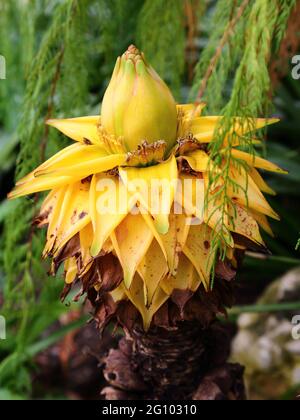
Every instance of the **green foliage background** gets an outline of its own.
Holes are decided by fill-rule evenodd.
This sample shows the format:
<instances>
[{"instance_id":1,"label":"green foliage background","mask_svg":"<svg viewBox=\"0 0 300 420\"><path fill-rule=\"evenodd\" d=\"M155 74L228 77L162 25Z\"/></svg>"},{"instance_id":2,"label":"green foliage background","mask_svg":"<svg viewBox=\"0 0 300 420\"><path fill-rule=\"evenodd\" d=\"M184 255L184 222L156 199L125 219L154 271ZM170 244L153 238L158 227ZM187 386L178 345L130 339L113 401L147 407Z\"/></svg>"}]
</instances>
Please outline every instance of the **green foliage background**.
<instances>
[{"instance_id":1,"label":"green foliage background","mask_svg":"<svg viewBox=\"0 0 300 420\"><path fill-rule=\"evenodd\" d=\"M292 79L289 71L273 93L269 70L270 61L276 58L295 0L254 0L247 2L238 0L0 0L0 54L6 58L7 80L0 80L0 178L1 182L0 227L0 313L7 318L8 339L0 342L0 395L18 398L30 398L34 355L67 332L63 330L43 341L42 334L59 316L74 307L62 305L58 299L62 285L61 277L47 278L48 263L40 259L45 234L32 229L31 222L40 202L35 198L24 198L10 203L4 198L16 179L24 175L67 143L66 139L55 131L45 128L45 119L93 114L99 112L101 99L117 57L133 42L142 49L155 68L171 87L178 101L195 100L206 72L227 29L240 7L244 7L242 15L227 38L202 97L208 104L206 112L225 115L224 124L217 133L212 152L216 159L230 116L237 115L245 117L276 115L282 116L282 122L270 130L270 138L259 152L290 171L284 179L275 175L269 177L269 182L280 194L270 202L282 218L282 222L271 225L278 237L265 239L274 256L265 261L247 258L241 277L258 283L273 279L291 267L299 265L299 254L295 249L300 230L299 212L300 176L299 136L300 132L299 108L300 82ZM227 157L229 163L231 158L229 147ZM246 138L244 146L250 148ZM190 69L195 72L192 79Z\"/></svg>"}]
</instances>

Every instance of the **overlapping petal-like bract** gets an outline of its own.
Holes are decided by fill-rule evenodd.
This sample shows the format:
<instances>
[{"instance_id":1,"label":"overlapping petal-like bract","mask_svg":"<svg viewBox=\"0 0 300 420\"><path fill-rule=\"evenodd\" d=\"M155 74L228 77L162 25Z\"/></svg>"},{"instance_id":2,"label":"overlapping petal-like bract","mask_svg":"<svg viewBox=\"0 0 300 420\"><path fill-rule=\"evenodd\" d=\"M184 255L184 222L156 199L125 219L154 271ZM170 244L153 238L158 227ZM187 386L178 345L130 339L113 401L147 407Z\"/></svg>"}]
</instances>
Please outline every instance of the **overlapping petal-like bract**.
<instances>
[{"instance_id":1,"label":"overlapping petal-like bract","mask_svg":"<svg viewBox=\"0 0 300 420\"><path fill-rule=\"evenodd\" d=\"M210 167L207 144L213 141L215 128L222 117L201 117L202 105L187 104L176 106L177 120L175 138L181 141L182 148L175 144L162 161L150 162L145 166L130 166L130 154L119 149L112 153L107 148L107 133L103 134L102 122L100 116L47 121L53 126L76 142L58 153L20 181L8 197L14 198L42 191L51 190L44 202L37 220L39 226L48 226L47 240L43 256L53 257L54 271L57 264L64 262L66 283L71 284L77 279L96 278L96 283L89 282L91 287L109 292L114 300L124 299L129 301L140 311L145 329L149 327L153 316L172 294L175 289L196 291L200 284L209 289L212 265L214 261L211 251L212 232L218 224L217 187L207 192ZM227 191L232 201L227 213L228 240L224 244L230 264L236 265L234 250L245 245L236 238L245 238L256 246L264 247L259 227L272 234L266 215L277 220L277 215L271 208L261 192L274 193L262 178L258 170L284 172L277 165L234 148L231 155L244 163L242 171L233 164L230 168L230 175L241 188ZM111 253L123 269L122 279L108 286L99 267L95 268L95 262ZM153 179L161 181L163 186L158 189L157 202L154 206L158 211L153 212L153 205L149 205L149 187ZM240 135L246 135L246 129L242 122L235 118L233 125L234 131ZM276 121L259 119L253 122L256 129ZM101 202L115 204L104 213L98 209ZM99 186L103 180L115 188L105 190ZM205 207L205 196L210 195L209 205ZM152 137L150 143L164 139ZM193 147L189 147L191 137L193 141ZM175 211L178 205L182 212ZM222 177L217 181L222 184Z\"/></svg>"}]
</instances>

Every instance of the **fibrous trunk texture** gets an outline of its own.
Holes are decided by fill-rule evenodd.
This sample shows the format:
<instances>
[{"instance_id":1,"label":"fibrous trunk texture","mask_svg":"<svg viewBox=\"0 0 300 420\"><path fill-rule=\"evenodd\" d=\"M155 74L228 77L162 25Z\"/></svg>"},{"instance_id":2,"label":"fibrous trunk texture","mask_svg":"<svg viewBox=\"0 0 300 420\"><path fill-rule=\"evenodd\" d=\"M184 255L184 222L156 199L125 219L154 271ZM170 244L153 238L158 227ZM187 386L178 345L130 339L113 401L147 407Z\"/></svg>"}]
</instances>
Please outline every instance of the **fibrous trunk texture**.
<instances>
[{"instance_id":1,"label":"fibrous trunk texture","mask_svg":"<svg viewBox=\"0 0 300 420\"><path fill-rule=\"evenodd\" d=\"M134 328L126 338L122 338L117 349L111 349L105 360L104 376L109 384L102 392L106 399L138 399L145 400L149 399L170 400L245 400L245 390L243 380L243 368L236 364L230 364L226 362L229 354L230 344L230 338L224 327L216 321L204 329L198 322L182 321L175 327L169 330L161 327L153 327L146 333L140 328Z\"/></svg>"}]
</instances>

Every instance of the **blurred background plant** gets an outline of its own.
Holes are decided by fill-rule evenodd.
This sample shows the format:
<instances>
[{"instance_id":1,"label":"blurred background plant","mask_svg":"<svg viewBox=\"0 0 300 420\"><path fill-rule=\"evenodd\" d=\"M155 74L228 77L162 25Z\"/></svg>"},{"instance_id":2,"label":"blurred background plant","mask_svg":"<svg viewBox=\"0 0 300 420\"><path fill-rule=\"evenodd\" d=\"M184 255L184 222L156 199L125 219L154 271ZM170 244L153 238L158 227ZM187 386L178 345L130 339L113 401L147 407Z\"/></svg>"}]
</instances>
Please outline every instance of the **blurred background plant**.
<instances>
[{"instance_id":1,"label":"blurred background plant","mask_svg":"<svg viewBox=\"0 0 300 420\"><path fill-rule=\"evenodd\" d=\"M27 399L39 395L45 398L59 398L74 397L74 391L64 383L61 389L41 388L41 372L45 367L45 360L51 361L58 342L79 333L87 318L88 309L80 302L61 304L58 298L62 287L62 277L47 278L48 262L40 260L45 233L26 227L31 225L39 199L34 197L8 202L5 197L17 178L27 173L49 156L66 144L67 140L54 130L48 130L44 123L47 118L95 114L99 112L100 102L117 56L133 43L143 50L155 68L171 87L177 100L183 102L202 99L208 102L207 113L248 116L280 116L281 122L262 134L266 140L258 151L290 172L286 177L270 175L268 179L269 185L279 193L269 201L282 218L282 222L271 222L276 238L264 237L272 255L260 257L254 254L247 255L237 283L237 298L239 306L230 314L232 332L237 330L236 316L241 312L268 312L270 302L255 303L257 298L270 283L290 269L300 265L299 252L296 247L300 232L300 159L299 146L300 124L300 80L294 80L291 75L291 57L300 52L300 2L295 0L13 0L0 0L0 54L6 58L6 80L0 80L0 241L0 312L7 320L7 340L0 340L0 399ZM286 303L274 301L271 311L280 313L291 307L285 307ZM65 360L65 346L60 344L59 358ZM292 301L294 311L300 311L300 300ZM79 353L84 346L84 340L75 340ZM284 396L290 396L288 386L298 385L288 381ZM274 398L274 394L265 393L264 398Z\"/></svg>"}]
</instances>

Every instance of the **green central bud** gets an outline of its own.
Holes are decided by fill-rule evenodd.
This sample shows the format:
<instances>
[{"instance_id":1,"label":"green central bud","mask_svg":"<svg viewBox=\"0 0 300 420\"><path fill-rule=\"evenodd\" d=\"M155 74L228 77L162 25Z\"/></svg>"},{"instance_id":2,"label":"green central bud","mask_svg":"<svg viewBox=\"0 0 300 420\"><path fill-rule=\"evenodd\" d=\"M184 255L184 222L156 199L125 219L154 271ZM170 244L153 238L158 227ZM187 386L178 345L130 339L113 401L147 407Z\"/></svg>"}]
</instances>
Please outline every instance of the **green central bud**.
<instances>
[{"instance_id":1,"label":"green central bud","mask_svg":"<svg viewBox=\"0 0 300 420\"><path fill-rule=\"evenodd\" d=\"M147 64L144 57L135 46L131 45L125 53L120 57L117 60L110 83L105 93L102 104L102 126L108 134L116 136L117 138L121 137L127 151L132 151L137 149L138 145L145 141L152 143L159 140L164 140L167 144L168 149L173 146L176 141L177 123L177 113L175 101L168 87L151 66Z\"/></svg>"}]
</instances>

